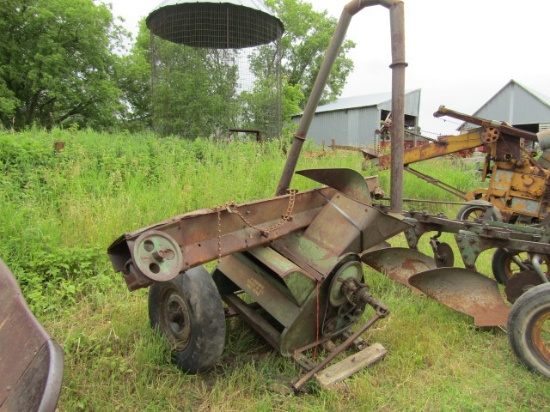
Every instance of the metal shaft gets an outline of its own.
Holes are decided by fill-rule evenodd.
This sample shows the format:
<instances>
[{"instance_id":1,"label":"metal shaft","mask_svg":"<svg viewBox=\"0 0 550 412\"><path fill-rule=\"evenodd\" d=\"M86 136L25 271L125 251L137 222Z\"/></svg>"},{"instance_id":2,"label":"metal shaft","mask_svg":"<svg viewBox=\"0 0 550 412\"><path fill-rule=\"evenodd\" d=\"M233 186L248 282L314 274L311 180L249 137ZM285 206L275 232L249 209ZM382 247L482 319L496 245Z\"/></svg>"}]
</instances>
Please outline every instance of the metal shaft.
<instances>
[{"instance_id":1,"label":"metal shaft","mask_svg":"<svg viewBox=\"0 0 550 412\"><path fill-rule=\"evenodd\" d=\"M405 115L397 116L404 111L404 69L406 65L404 61L404 23L397 20L403 19L404 13L403 1L398 0L353 0L345 6L327 51L301 119L285 164L276 192L277 196L285 194L290 185L302 147L324 89L350 23L353 16L367 6L381 5L390 9L392 25L392 52L393 58L392 69L400 73L393 77L400 81L394 80L394 84L401 85L393 93L393 104L392 108L394 123L403 123ZM401 157L396 157L394 164L402 165L404 133L404 125L397 126L395 139L400 141L401 151ZM403 173L401 169L401 183ZM401 104L401 108L395 106ZM397 199L403 196L399 195Z\"/></svg>"},{"instance_id":2,"label":"metal shaft","mask_svg":"<svg viewBox=\"0 0 550 412\"><path fill-rule=\"evenodd\" d=\"M390 184L390 211L398 213L402 211L403 207L403 170L404 148L404 119L405 115L404 111L405 101L405 70L407 66L405 58L404 3L399 1L392 4L390 8L391 39L392 49L392 63L390 67L392 68L392 114L391 137L391 160L392 162Z\"/></svg>"},{"instance_id":3,"label":"metal shaft","mask_svg":"<svg viewBox=\"0 0 550 412\"><path fill-rule=\"evenodd\" d=\"M318 372L324 368L327 365L337 356L345 350L362 334L381 318L384 317L379 314L376 314L364 325L357 331L353 334L343 343L339 346L332 352L320 363L314 368L307 373L295 383L293 385L294 389L298 390Z\"/></svg>"}]
</instances>

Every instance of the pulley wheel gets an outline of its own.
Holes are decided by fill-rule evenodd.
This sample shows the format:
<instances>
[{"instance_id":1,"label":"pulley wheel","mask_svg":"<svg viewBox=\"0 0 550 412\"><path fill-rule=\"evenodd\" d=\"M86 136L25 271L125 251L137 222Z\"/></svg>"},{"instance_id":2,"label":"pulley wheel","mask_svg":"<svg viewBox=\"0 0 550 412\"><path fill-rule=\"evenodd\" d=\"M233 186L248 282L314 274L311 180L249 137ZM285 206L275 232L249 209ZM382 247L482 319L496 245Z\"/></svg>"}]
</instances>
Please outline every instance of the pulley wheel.
<instances>
[{"instance_id":1,"label":"pulley wheel","mask_svg":"<svg viewBox=\"0 0 550 412\"><path fill-rule=\"evenodd\" d=\"M179 245L172 237L165 233L160 231L152 230L144 233L139 236L134 244L133 257L137 268L147 277L155 281L168 281L175 277L180 271L183 258Z\"/></svg>"},{"instance_id":2,"label":"pulley wheel","mask_svg":"<svg viewBox=\"0 0 550 412\"><path fill-rule=\"evenodd\" d=\"M329 290L329 302L334 307L340 306L346 302L346 298L342 292L342 286L345 279L354 278L360 283L363 277L363 270L361 262L355 261L350 261L343 265L334 276L331 282Z\"/></svg>"},{"instance_id":3,"label":"pulley wheel","mask_svg":"<svg viewBox=\"0 0 550 412\"><path fill-rule=\"evenodd\" d=\"M481 136L483 141L488 144L493 143L498 140L500 136L500 132L496 128L492 127L489 127L484 129Z\"/></svg>"}]
</instances>

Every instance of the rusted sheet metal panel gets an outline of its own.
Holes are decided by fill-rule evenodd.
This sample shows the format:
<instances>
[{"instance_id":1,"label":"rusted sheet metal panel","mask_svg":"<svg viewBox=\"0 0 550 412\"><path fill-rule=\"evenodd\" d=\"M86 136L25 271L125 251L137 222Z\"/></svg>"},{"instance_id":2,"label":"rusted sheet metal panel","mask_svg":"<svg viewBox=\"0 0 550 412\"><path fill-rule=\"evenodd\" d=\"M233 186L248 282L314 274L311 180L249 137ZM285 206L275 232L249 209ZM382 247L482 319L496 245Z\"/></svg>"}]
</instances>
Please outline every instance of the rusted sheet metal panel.
<instances>
[{"instance_id":1,"label":"rusted sheet metal panel","mask_svg":"<svg viewBox=\"0 0 550 412\"><path fill-rule=\"evenodd\" d=\"M385 214L374 208L360 203L341 195L336 195L326 207L320 212L318 217L307 229L304 233L296 232L274 242L272 247L302 267L312 269L308 272L320 281L328 276L341 256L350 253L358 254L376 245L409 227L409 224L404 222L402 216Z\"/></svg>"},{"instance_id":2,"label":"rusted sheet metal panel","mask_svg":"<svg viewBox=\"0 0 550 412\"><path fill-rule=\"evenodd\" d=\"M366 253L360 257L363 262L391 279L409 287L411 286L408 280L412 276L421 272L431 270L437 268L434 259L414 249L393 247Z\"/></svg>"},{"instance_id":3,"label":"rusted sheet metal panel","mask_svg":"<svg viewBox=\"0 0 550 412\"><path fill-rule=\"evenodd\" d=\"M369 187L367 182L363 176L355 171L350 169L311 169L299 171L296 173L335 189L342 193L342 194L350 196L351 198L368 205L372 204Z\"/></svg>"},{"instance_id":4,"label":"rusted sheet metal panel","mask_svg":"<svg viewBox=\"0 0 550 412\"><path fill-rule=\"evenodd\" d=\"M269 247L259 247L246 252L251 255L283 280L294 298L299 305L302 305L315 287L316 283L313 279L313 276L307 273L288 259Z\"/></svg>"},{"instance_id":5,"label":"rusted sheet metal panel","mask_svg":"<svg viewBox=\"0 0 550 412\"><path fill-rule=\"evenodd\" d=\"M154 230L161 231L174 239L178 244L183 255L180 270L182 271L229 254L265 244L298 229L308 226L326 202L326 197L330 197L336 192L332 187L299 192L295 197L292 218L265 236L258 230L249 226L240 216L244 217L249 223L267 230L281 221L281 216L287 212L290 200L290 195L281 196L224 208L217 209L203 209L175 217L154 225L121 236L107 249L115 271L125 271L128 260L132 257L134 244L137 238L144 233Z\"/></svg>"},{"instance_id":6,"label":"rusted sheet metal panel","mask_svg":"<svg viewBox=\"0 0 550 412\"><path fill-rule=\"evenodd\" d=\"M239 259L239 254L235 254L221 259L218 268L221 272L238 286L257 302L272 316L283 326L287 327L293 323L299 314L300 308L286 292L283 287L281 287L274 281L270 281L260 268L252 264L252 262L246 259Z\"/></svg>"},{"instance_id":7,"label":"rusted sheet metal panel","mask_svg":"<svg viewBox=\"0 0 550 412\"><path fill-rule=\"evenodd\" d=\"M285 256L290 260L294 262L305 270L316 280L320 282L324 280L330 273L338 261L338 256L331 249L319 244L312 240L304 236L303 231L288 234L283 238L279 239L272 243L272 247L281 254Z\"/></svg>"},{"instance_id":8,"label":"rusted sheet metal panel","mask_svg":"<svg viewBox=\"0 0 550 412\"><path fill-rule=\"evenodd\" d=\"M506 326L509 311L509 307L505 304L499 291L497 282L471 270L460 268L440 268L415 275L409 278L409 283L441 303L457 311L473 317L476 326Z\"/></svg>"},{"instance_id":9,"label":"rusted sheet metal panel","mask_svg":"<svg viewBox=\"0 0 550 412\"><path fill-rule=\"evenodd\" d=\"M4 263L0 260L0 410L16 411L31 410L55 411L60 391L63 371L63 353L59 345L52 340L35 318L28 308L24 300L19 287L13 276Z\"/></svg>"},{"instance_id":10,"label":"rusted sheet metal panel","mask_svg":"<svg viewBox=\"0 0 550 412\"><path fill-rule=\"evenodd\" d=\"M424 144L405 150L404 155L403 164L405 165L422 161L458 152L462 150L471 149L481 146L483 142L481 137L482 129L477 129L465 134L454 136L439 137L438 141ZM378 170L388 170L391 166L391 155L384 155L373 161L377 166Z\"/></svg>"},{"instance_id":11,"label":"rusted sheet metal panel","mask_svg":"<svg viewBox=\"0 0 550 412\"><path fill-rule=\"evenodd\" d=\"M342 195L336 195L326 207L320 212L319 216L307 229L304 235L333 250L337 257L349 252L359 253L377 244L410 227L408 223L404 222L402 215L386 214L373 207L359 203Z\"/></svg>"}]
</instances>

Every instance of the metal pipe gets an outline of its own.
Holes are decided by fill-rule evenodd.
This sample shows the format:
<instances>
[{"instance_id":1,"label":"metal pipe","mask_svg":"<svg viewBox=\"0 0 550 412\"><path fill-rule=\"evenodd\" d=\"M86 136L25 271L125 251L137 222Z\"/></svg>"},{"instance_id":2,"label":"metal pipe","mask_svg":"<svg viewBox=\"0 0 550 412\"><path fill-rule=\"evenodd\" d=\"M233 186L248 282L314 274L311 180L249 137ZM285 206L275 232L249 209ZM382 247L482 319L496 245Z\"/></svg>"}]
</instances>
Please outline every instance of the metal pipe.
<instances>
[{"instance_id":1,"label":"metal pipe","mask_svg":"<svg viewBox=\"0 0 550 412\"><path fill-rule=\"evenodd\" d=\"M355 340L375 323L380 319L386 316L385 314L383 315L376 313L370 320L357 331L354 333L325 358L322 362L309 371L301 378L296 382L292 384L293 388L297 391L318 372L321 370L337 356L349 347Z\"/></svg>"},{"instance_id":2,"label":"metal pipe","mask_svg":"<svg viewBox=\"0 0 550 412\"><path fill-rule=\"evenodd\" d=\"M396 100L402 107L404 100L404 60L404 23L397 20L403 17L403 2L399 0L353 0L344 7L331 41L305 108L285 164L276 192L277 196L285 194L290 185L303 144L306 139L307 134L333 66L343 42L352 17L364 8L369 6L380 5L390 9L390 13L392 24L392 48L393 62L391 66L394 71L399 71L403 70L403 74L394 77L402 79L403 87L393 93L401 93L402 97L392 94L394 100L392 109L395 113ZM404 117L393 116L397 123L403 123ZM403 147L404 132L397 136ZM403 149L401 149L401 162L392 164L402 165ZM397 113L404 113L404 109L397 108ZM394 52L393 48L402 49L402 51ZM398 46L393 46L393 41L397 42ZM404 130L403 126L395 130ZM403 173L401 169L401 182ZM399 34L403 38L398 38Z\"/></svg>"},{"instance_id":3,"label":"metal pipe","mask_svg":"<svg viewBox=\"0 0 550 412\"><path fill-rule=\"evenodd\" d=\"M407 64L405 60L405 35L404 12L404 4L401 0L392 3L390 10L391 40L392 48L392 63L390 66L392 70L392 113L391 136L391 161L390 196L391 200L390 205L390 212L402 213L403 205L403 177L404 141L405 71Z\"/></svg>"},{"instance_id":4,"label":"metal pipe","mask_svg":"<svg viewBox=\"0 0 550 412\"><path fill-rule=\"evenodd\" d=\"M542 269L541 263L543 259L543 257L542 256L538 254L534 254L531 261L534 269L541 279L543 283L550 283L545 273Z\"/></svg>"}]
</instances>

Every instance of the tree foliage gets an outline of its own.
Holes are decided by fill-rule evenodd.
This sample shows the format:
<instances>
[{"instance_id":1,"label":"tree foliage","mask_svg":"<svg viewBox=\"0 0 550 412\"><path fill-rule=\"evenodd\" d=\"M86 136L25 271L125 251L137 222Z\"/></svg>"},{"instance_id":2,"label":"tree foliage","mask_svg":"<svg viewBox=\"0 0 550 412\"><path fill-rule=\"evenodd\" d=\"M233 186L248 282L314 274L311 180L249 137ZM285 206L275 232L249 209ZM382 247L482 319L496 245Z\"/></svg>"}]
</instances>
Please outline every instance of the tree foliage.
<instances>
[{"instance_id":1,"label":"tree foliage","mask_svg":"<svg viewBox=\"0 0 550 412\"><path fill-rule=\"evenodd\" d=\"M35 124L47 127L69 123L77 123L83 126L100 127L113 125L117 119L117 115L122 109L119 98L120 92L113 80L115 63L117 58L113 48L122 41L123 33L115 23L110 9L102 4L96 4L91 0L3 0L0 4L0 120L4 126L19 129Z\"/></svg>"},{"instance_id":2,"label":"tree foliage","mask_svg":"<svg viewBox=\"0 0 550 412\"><path fill-rule=\"evenodd\" d=\"M122 102L126 110L122 111L122 119L127 130L138 131L152 128L151 101L151 59L149 47L150 43L150 35L143 18L139 25L139 31L134 43L129 53L120 58L115 69L117 85L121 91L122 95Z\"/></svg>"},{"instance_id":3,"label":"tree foliage","mask_svg":"<svg viewBox=\"0 0 550 412\"><path fill-rule=\"evenodd\" d=\"M285 26L285 31L282 38L282 58L283 76L288 84L292 86L300 85L305 98L299 103L303 107L305 100L310 94L336 26L337 22L335 18L328 16L327 12L315 12L310 3L299 0L265 0L265 3L275 11ZM321 102L324 103L335 100L341 93L347 78L353 69L353 61L347 57L347 53L355 46L354 42L346 39L334 64L327 86L323 94ZM257 64L261 64L262 60L269 59L269 55L263 54Z\"/></svg>"},{"instance_id":4,"label":"tree foliage","mask_svg":"<svg viewBox=\"0 0 550 412\"><path fill-rule=\"evenodd\" d=\"M239 75L231 50L211 51L186 47L155 39L154 55L150 50L150 35L143 20L136 40L128 54L117 53L117 46L124 43L126 34L115 22L109 7L94 0L1 0L0 5L0 127L20 130L35 125L48 128L76 124L97 129L118 126L137 131L154 126L161 134L176 134L191 138L215 134L232 127L253 127L268 131L274 108L273 96L283 93L282 118L287 121L302 107L311 90L336 23L335 19L313 11L310 4L299 0L265 0L279 15L285 26L281 49L269 44L260 48L249 63L256 77L253 89L246 92L239 92ZM338 96L353 65L346 55L354 43L347 41L335 64L323 101L330 101ZM282 57L282 75L274 70ZM155 76L155 87L151 88L151 69Z\"/></svg>"}]
</instances>

